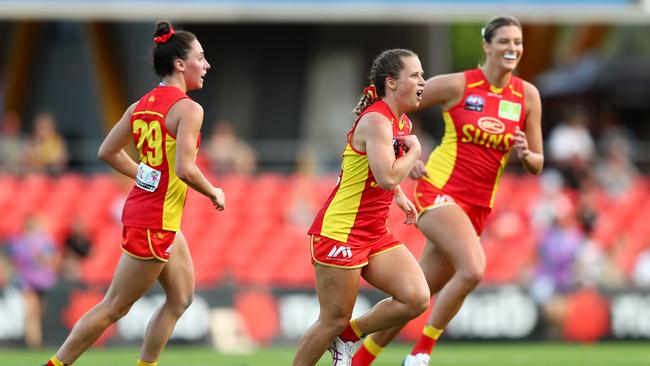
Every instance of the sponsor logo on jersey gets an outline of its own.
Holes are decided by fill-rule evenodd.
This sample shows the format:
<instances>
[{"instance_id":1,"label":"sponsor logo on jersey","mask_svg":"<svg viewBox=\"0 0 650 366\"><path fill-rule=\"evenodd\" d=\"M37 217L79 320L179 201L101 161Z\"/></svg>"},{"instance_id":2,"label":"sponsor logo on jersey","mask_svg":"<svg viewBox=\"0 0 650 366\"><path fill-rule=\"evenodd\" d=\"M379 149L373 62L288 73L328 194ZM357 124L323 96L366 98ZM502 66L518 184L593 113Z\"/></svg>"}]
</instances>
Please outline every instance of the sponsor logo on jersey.
<instances>
[{"instance_id":1,"label":"sponsor logo on jersey","mask_svg":"<svg viewBox=\"0 0 650 366\"><path fill-rule=\"evenodd\" d=\"M336 258L340 256L342 256L342 258L352 258L352 252L350 247L344 246L338 246L334 245L331 250L327 256L329 258Z\"/></svg>"},{"instance_id":2,"label":"sponsor logo on jersey","mask_svg":"<svg viewBox=\"0 0 650 366\"><path fill-rule=\"evenodd\" d=\"M505 130L505 124L501 121L495 118L491 117L481 117L477 122L478 127L482 130L488 133L493 134L502 134Z\"/></svg>"},{"instance_id":3,"label":"sponsor logo on jersey","mask_svg":"<svg viewBox=\"0 0 650 366\"><path fill-rule=\"evenodd\" d=\"M512 102L505 100L501 100L499 104L498 115L499 118L503 118L515 121L519 121L521 117L521 110L522 105L519 103Z\"/></svg>"},{"instance_id":4,"label":"sponsor logo on jersey","mask_svg":"<svg viewBox=\"0 0 650 366\"><path fill-rule=\"evenodd\" d=\"M463 143L471 143L506 152L510 150L513 144L514 136L510 133L498 133L488 132L484 127L489 126L494 129L497 125L493 125L486 122L483 127L478 127L473 124L466 124L462 126L462 136L460 140Z\"/></svg>"},{"instance_id":5,"label":"sponsor logo on jersey","mask_svg":"<svg viewBox=\"0 0 650 366\"><path fill-rule=\"evenodd\" d=\"M499 99L503 99L503 95L499 93L489 92L487 94L488 97L498 98Z\"/></svg>"},{"instance_id":6,"label":"sponsor logo on jersey","mask_svg":"<svg viewBox=\"0 0 650 366\"><path fill-rule=\"evenodd\" d=\"M466 110L478 112L482 112L484 107L485 101L483 97L476 95L472 95L474 94L468 96L465 100L464 109Z\"/></svg>"}]
</instances>

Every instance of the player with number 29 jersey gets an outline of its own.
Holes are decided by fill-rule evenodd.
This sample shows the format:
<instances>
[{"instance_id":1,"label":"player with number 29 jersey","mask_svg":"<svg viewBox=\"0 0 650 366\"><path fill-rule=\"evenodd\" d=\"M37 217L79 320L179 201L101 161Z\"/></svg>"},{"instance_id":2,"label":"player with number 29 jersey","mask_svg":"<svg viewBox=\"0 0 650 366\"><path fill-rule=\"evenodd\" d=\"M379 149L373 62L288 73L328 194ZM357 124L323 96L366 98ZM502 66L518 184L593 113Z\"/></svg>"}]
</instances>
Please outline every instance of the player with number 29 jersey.
<instances>
[{"instance_id":1,"label":"player with number 29 jersey","mask_svg":"<svg viewBox=\"0 0 650 366\"><path fill-rule=\"evenodd\" d=\"M175 175L176 138L165 126L165 120L167 112L177 101L189 97L178 88L162 85L155 88L141 98L134 110L131 117L131 123L132 133L139 156L140 163L135 183L125 203L122 216L122 222L124 226L129 227L166 230L171 231L179 231L188 186ZM200 134L197 143L197 149L200 141Z\"/></svg>"}]
</instances>

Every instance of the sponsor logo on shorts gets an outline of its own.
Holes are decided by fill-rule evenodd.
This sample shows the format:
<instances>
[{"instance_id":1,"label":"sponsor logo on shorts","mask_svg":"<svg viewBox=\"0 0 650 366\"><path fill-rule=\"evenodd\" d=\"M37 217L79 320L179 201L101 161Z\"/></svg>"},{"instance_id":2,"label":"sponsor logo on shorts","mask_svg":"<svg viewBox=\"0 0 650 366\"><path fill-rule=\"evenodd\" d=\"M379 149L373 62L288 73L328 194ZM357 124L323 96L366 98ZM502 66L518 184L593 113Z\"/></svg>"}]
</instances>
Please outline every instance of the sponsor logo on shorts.
<instances>
[{"instance_id":1,"label":"sponsor logo on shorts","mask_svg":"<svg viewBox=\"0 0 650 366\"><path fill-rule=\"evenodd\" d=\"M331 250L327 256L329 258L337 258L342 255L342 258L352 258L352 252L350 247L344 246L338 246L334 245Z\"/></svg>"},{"instance_id":2,"label":"sponsor logo on shorts","mask_svg":"<svg viewBox=\"0 0 650 366\"><path fill-rule=\"evenodd\" d=\"M440 195L437 195L434 201L434 205L436 206L449 203L453 203L455 202L453 198L447 195L443 194L438 194Z\"/></svg>"}]
</instances>

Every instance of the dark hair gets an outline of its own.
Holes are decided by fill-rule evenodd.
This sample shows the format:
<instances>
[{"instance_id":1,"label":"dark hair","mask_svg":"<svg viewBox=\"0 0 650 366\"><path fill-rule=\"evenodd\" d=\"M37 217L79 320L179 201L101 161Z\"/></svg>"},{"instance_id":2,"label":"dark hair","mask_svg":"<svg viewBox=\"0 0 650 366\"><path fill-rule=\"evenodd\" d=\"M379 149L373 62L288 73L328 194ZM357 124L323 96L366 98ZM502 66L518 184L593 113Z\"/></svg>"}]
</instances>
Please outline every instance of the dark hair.
<instances>
[{"instance_id":1,"label":"dark hair","mask_svg":"<svg viewBox=\"0 0 650 366\"><path fill-rule=\"evenodd\" d=\"M482 37L486 43L490 43L495 31L499 28L505 26L510 26L514 25L520 29L523 29L520 23L515 17L506 15L504 16L498 16L490 19L482 30Z\"/></svg>"},{"instance_id":2,"label":"dark hair","mask_svg":"<svg viewBox=\"0 0 650 366\"><path fill-rule=\"evenodd\" d=\"M153 65L155 73L161 78L173 73L174 69L174 60L179 59L186 60L189 53L192 47L192 42L198 38L191 32L182 30L178 31L174 30L170 22L162 20L157 23L154 38L156 44L153 50Z\"/></svg>"},{"instance_id":3,"label":"dark hair","mask_svg":"<svg viewBox=\"0 0 650 366\"><path fill-rule=\"evenodd\" d=\"M389 76L396 79L400 71L404 68L404 64L401 58L406 57L417 56L414 52L406 49L392 49L384 51L378 56L374 60L368 77L370 82L376 89L376 95L371 95L364 93L354 110L355 115L360 115L364 110L386 94L385 83L385 78Z\"/></svg>"}]
</instances>

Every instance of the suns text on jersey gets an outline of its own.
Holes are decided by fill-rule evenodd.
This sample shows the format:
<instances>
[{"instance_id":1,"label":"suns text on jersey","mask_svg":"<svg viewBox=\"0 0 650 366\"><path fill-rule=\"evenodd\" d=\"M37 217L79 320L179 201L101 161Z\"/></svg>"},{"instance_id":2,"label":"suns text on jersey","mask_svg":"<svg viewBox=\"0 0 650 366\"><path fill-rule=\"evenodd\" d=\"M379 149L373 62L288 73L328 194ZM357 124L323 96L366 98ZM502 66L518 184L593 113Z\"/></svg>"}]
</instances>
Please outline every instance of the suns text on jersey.
<instances>
[{"instance_id":1,"label":"suns text on jersey","mask_svg":"<svg viewBox=\"0 0 650 366\"><path fill-rule=\"evenodd\" d=\"M472 143L501 151L509 151L513 143L514 136L509 133L490 133L483 130L472 124L467 124L462 127L462 134L461 143Z\"/></svg>"}]
</instances>

